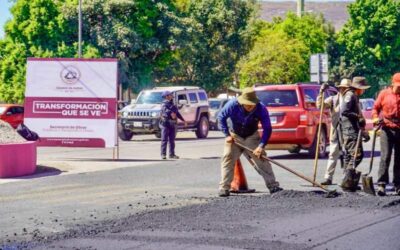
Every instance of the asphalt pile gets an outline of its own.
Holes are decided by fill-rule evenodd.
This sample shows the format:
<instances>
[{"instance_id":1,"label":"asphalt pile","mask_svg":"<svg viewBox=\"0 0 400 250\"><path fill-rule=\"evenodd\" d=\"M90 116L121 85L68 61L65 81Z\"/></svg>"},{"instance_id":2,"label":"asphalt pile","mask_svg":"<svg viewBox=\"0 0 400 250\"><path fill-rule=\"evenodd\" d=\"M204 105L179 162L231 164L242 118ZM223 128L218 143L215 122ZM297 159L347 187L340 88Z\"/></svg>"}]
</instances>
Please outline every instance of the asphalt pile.
<instances>
[{"instance_id":1,"label":"asphalt pile","mask_svg":"<svg viewBox=\"0 0 400 250\"><path fill-rule=\"evenodd\" d=\"M22 137L13 129L9 123L5 122L0 120L0 144L4 144L21 143L27 141Z\"/></svg>"},{"instance_id":2,"label":"asphalt pile","mask_svg":"<svg viewBox=\"0 0 400 250\"><path fill-rule=\"evenodd\" d=\"M2 242L4 247L16 247L16 249L40 249L51 248L54 242L66 242L72 239L78 239L82 237L126 240L130 241L134 238L141 242L151 243L157 240L161 245L168 243L164 236L159 236L160 232L164 233L169 232L169 237L183 244L186 239L173 238L174 233L191 233L197 236L192 239L192 244L210 244L210 247L215 245L230 248L263 249L284 249L288 250L309 249L306 245L290 244L284 241L250 237L245 240L234 240L235 236L246 235L260 227L263 233L268 231L268 223L274 223L278 218L285 219L295 216L313 214L317 211L323 211L327 214L350 213L372 215L381 211L391 212L398 215L400 203L400 196L375 197L361 193L344 193L333 199L326 199L324 192L317 191L307 192L292 190L285 190L272 195L233 195L228 198L198 197L192 197L192 200L200 200L199 204L167 209L161 209L161 207L154 207L141 212L124 217L118 217L114 219L99 221L87 224L77 224L67 231L46 236L37 230L25 234L32 236L31 240L24 242ZM148 232L140 237L139 232ZM209 237L214 234L220 237ZM78 244L75 249L80 249ZM2 245L0 240L0 249Z\"/></svg>"}]
</instances>

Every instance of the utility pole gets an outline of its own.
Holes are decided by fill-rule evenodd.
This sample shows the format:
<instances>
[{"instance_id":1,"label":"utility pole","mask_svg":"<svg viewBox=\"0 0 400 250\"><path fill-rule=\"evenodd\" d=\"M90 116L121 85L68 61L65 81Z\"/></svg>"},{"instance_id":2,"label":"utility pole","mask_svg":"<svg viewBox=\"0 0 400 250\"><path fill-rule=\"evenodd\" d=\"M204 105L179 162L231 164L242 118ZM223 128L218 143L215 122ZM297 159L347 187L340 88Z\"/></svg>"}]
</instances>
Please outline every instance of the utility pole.
<instances>
[{"instance_id":1,"label":"utility pole","mask_svg":"<svg viewBox=\"0 0 400 250\"><path fill-rule=\"evenodd\" d=\"M297 0L297 16L300 17L303 15L304 11L304 0Z\"/></svg>"},{"instance_id":2,"label":"utility pole","mask_svg":"<svg viewBox=\"0 0 400 250\"><path fill-rule=\"evenodd\" d=\"M82 0L79 0L78 15L79 15L78 20L78 53L78 57L81 58L82 56Z\"/></svg>"}]
</instances>

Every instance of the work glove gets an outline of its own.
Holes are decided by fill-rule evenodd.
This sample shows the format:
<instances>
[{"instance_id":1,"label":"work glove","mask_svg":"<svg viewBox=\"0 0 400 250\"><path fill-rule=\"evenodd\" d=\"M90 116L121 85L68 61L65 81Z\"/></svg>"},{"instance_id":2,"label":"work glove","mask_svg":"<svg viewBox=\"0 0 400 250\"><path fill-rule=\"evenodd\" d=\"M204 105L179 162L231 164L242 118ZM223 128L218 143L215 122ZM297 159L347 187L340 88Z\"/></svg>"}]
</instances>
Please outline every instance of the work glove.
<instances>
[{"instance_id":1,"label":"work glove","mask_svg":"<svg viewBox=\"0 0 400 250\"><path fill-rule=\"evenodd\" d=\"M261 156L266 154L263 148L261 147L256 147L258 148L254 149L253 153L257 158L261 158Z\"/></svg>"},{"instance_id":2,"label":"work glove","mask_svg":"<svg viewBox=\"0 0 400 250\"><path fill-rule=\"evenodd\" d=\"M378 118L373 118L372 121L374 126L377 126L383 122L383 120L377 117Z\"/></svg>"},{"instance_id":3,"label":"work glove","mask_svg":"<svg viewBox=\"0 0 400 250\"><path fill-rule=\"evenodd\" d=\"M370 138L368 131L364 130L362 133L363 142L367 142L371 139Z\"/></svg>"},{"instance_id":4,"label":"work glove","mask_svg":"<svg viewBox=\"0 0 400 250\"><path fill-rule=\"evenodd\" d=\"M323 83L320 88L320 93L322 93L329 88L329 85L327 83Z\"/></svg>"},{"instance_id":5,"label":"work glove","mask_svg":"<svg viewBox=\"0 0 400 250\"><path fill-rule=\"evenodd\" d=\"M365 128L366 124L366 121L363 117L359 117L358 123L360 128Z\"/></svg>"}]
</instances>

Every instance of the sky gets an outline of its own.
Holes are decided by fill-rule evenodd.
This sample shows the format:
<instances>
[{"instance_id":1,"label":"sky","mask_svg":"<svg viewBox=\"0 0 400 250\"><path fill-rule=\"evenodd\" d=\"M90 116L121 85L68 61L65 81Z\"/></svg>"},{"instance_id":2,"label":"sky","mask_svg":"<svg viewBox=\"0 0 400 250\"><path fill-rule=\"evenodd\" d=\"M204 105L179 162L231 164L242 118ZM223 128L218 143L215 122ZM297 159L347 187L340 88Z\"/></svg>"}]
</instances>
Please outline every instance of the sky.
<instances>
[{"instance_id":1,"label":"sky","mask_svg":"<svg viewBox=\"0 0 400 250\"><path fill-rule=\"evenodd\" d=\"M11 18L11 15L9 9L11 7L11 3L7 0L0 0L0 34L0 38L3 38L4 36L4 25L7 20Z\"/></svg>"},{"instance_id":2,"label":"sky","mask_svg":"<svg viewBox=\"0 0 400 250\"><path fill-rule=\"evenodd\" d=\"M3 38L4 36L4 25L7 20L11 18L11 15L9 9L11 6L12 5L9 0L0 0L0 38ZM305 0L305 2L330 2L334 1L339 2L345 2L350 0ZM266 1L279 2L286 2L288 1L295 2L298 0L268 0Z\"/></svg>"}]
</instances>

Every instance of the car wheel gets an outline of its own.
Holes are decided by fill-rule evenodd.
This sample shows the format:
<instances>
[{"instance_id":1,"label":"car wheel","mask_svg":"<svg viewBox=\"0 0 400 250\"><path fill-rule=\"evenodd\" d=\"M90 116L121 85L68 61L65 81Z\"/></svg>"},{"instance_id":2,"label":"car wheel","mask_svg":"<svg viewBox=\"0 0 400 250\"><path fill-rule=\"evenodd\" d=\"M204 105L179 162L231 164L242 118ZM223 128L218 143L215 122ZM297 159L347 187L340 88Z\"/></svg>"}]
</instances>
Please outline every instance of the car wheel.
<instances>
[{"instance_id":1,"label":"car wheel","mask_svg":"<svg viewBox=\"0 0 400 250\"><path fill-rule=\"evenodd\" d=\"M206 116L202 116L200 119L199 124L198 122L197 128L195 133L196 133L197 138L206 138L208 134L209 130L209 122Z\"/></svg>"},{"instance_id":2,"label":"car wheel","mask_svg":"<svg viewBox=\"0 0 400 250\"><path fill-rule=\"evenodd\" d=\"M301 149L300 147L294 147L296 148L289 149L288 152L292 154L299 154Z\"/></svg>"},{"instance_id":3,"label":"car wheel","mask_svg":"<svg viewBox=\"0 0 400 250\"><path fill-rule=\"evenodd\" d=\"M321 133L319 147L319 152L318 157L321 158L325 158L327 155L327 139L326 132L324 128L322 128ZM316 152L317 140L317 136L316 134L312 145L308 152L310 157L315 157Z\"/></svg>"},{"instance_id":4,"label":"car wheel","mask_svg":"<svg viewBox=\"0 0 400 250\"><path fill-rule=\"evenodd\" d=\"M132 138L134 133L132 131L125 129L124 130L120 124L118 127L118 134L120 139L124 141L130 141Z\"/></svg>"},{"instance_id":5,"label":"car wheel","mask_svg":"<svg viewBox=\"0 0 400 250\"><path fill-rule=\"evenodd\" d=\"M157 132L155 135L156 138L161 138L161 132Z\"/></svg>"}]
</instances>

